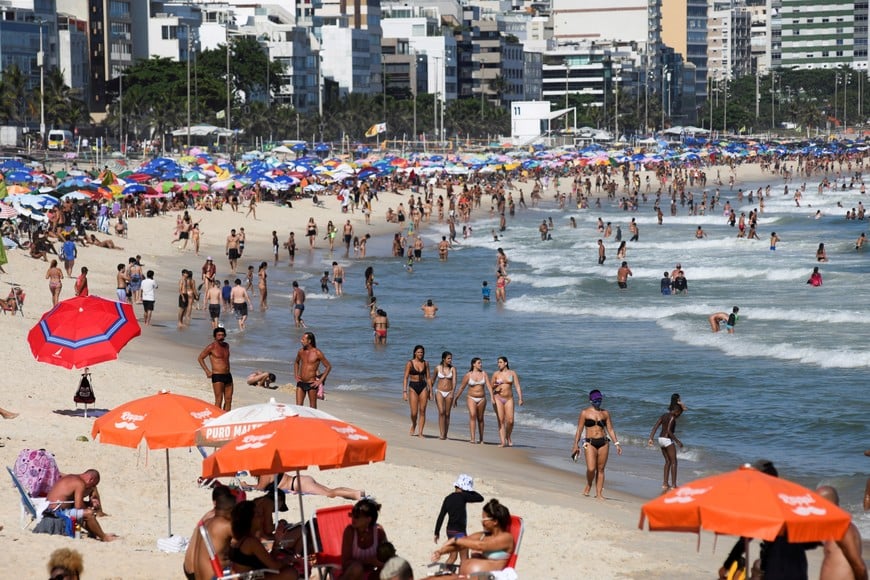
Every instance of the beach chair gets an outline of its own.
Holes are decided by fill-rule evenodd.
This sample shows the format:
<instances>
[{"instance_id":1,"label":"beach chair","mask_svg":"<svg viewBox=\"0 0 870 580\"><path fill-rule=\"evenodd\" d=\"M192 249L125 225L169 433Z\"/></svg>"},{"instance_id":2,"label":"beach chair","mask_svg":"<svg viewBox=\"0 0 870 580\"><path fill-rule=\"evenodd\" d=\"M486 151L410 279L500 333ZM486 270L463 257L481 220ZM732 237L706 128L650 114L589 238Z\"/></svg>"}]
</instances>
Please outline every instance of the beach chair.
<instances>
[{"instance_id":1,"label":"beach chair","mask_svg":"<svg viewBox=\"0 0 870 580\"><path fill-rule=\"evenodd\" d=\"M353 507L349 505L343 505L319 509L315 512L314 521L314 545L315 563L312 568L317 569L322 580L341 577L341 564L342 542L344 530L351 522L350 513Z\"/></svg>"},{"instance_id":2,"label":"beach chair","mask_svg":"<svg viewBox=\"0 0 870 580\"><path fill-rule=\"evenodd\" d=\"M49 503L47 499L43 497L33 497L28 494L20 480L16 476L13 470L7 466L7 470L12 480L14 486L18 492L20 497L21 511L21 526L23 529L32 524L38 524L42 517L44 512L48 507Z\"/></svg>"},{"instance_id":3,"label":"beach chair","mask_svg":"<svg viewBox=\"0 0 870 580\"><path fill-rule=\"evenodd\" d=\"M217 580L258 580L264 578L267 573L276 574L280 571L270 569L264 569L256 570L240 573L229 573L221 568L220 561L215 552L213 544L207 531L203 525L199 525L198 529L209 556L213 571Z\"/></svg>"},{"instance_id":4,"label":"beach chair","mask_svg":"<svg viewBox=\"0 0 870 580\"><path fill-rule=\"evenodd\" d=\"M23 306L26 295L23 291L20 286L13 286L13 287L8 296L5 300L0 300L0 309L2 309L4 315L8 312L14 314L19 313L24 317Z\"/></svg>"},{"instance_id":5,"label":"beach chair","mask_svg":"<svg viewBox=\"0 0 870 580\"><path fill-rule=\"evenodd\" d=\"M515 569L518 557L524 531L524 521L520 516L512 515L511 518L510 532L514 539L514 549L510 557L507 561L503 569ZM437 562L429 565L438 567L437 575L444 573L455 573L459 570L457 565L450 565ZM492 572L476 572L468 575L473 578L483 578L481 579L491 578Z\"/></svg>"}]
</instances>

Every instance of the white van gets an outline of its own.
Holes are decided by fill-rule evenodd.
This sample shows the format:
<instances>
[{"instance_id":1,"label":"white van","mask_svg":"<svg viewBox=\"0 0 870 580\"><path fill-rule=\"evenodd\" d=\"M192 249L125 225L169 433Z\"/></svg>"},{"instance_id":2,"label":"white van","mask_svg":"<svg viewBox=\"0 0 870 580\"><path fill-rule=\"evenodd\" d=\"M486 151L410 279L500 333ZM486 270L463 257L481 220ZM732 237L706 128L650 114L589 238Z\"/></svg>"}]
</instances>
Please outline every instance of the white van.
<instances>
[{"instance_id":1,"label":"white van","mask_svg":"<svg viewBox=\"0 0 870 580\"><path fill-rule=\"evenodd\" d=\"M48 150L60 150L65 151L73 148L73 132L66 130L50 130L48 136Z\"/></svg>"}]
</instances>

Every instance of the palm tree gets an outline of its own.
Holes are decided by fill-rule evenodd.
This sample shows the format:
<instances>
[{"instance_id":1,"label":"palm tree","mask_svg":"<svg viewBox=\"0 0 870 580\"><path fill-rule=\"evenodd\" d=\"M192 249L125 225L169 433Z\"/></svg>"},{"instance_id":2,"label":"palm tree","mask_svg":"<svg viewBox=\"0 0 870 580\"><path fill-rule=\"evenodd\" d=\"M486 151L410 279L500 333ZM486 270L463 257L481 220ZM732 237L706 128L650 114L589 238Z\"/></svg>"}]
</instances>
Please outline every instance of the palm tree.
<instances>
[{"instance_id":1,"label":"palm tree","mask_svg":"<svg viewBox=\"0 0 870 580\"><path fill-rule=\"evenodd\" d=\"M2 103L2 110L4 115L8 113L7 121L21 124L26 121L27 103L27 79L21 70L16 64L13 64L3 70L2 82L0 91Z\"/></svg>"}]
</instances>

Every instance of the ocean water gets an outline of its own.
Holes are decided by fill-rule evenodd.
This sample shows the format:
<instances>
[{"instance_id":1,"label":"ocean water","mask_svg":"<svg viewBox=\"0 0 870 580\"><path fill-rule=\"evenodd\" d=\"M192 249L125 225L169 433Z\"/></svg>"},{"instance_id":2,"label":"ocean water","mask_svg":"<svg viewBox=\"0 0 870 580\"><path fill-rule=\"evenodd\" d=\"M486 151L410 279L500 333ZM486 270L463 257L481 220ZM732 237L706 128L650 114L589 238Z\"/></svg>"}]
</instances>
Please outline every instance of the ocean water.
<instances>
[{"instance_id":1,"label":"ocean water","mask_svg":"<svg viewBox=\"0 0 870 580\"><path fill-rule=\"evenodd\" d=\"M856 253L854 241L869 224L842 217L861 199L857 191L817 194L815 182L809 182L799 208L776 179L742 187L773 186L758 225L759 240L736 239L737 229L727 225L721 206L703 216L689 216L683 206L673 218L664 202L664 225L657 225L651 199L636 212L626 212L604 199L601 208L560 210L549 204L518 211L497 243L490 233L498 221L488 216L472 222L473 236L458 241L447 262L438 262L435 247L446 226L424 230L424 259L408 273L403 261L389 256L388 240L372 241L367 260L344 259L343 251L301 250L294 267L270 265L270 308L265 315L253 310L246 333L230 332L234 368L268 368L290 383L299 334L290 321L290 283L297 279L308 293L305 319L334 368L327 388L395 401L396 420L407 421L407 404L401 400L402 372L415 344L422 344L433 368L444 349L452 352L461 378L473 357L482 357L486 372L494 371L497 356L507 356L521 379L526 405L518 410L514 441L540 462L577 473L580 492L582 467L568 460L577 418L591 388L601 389L626 453L609 461L607 486L651 497L660 491L662 464L660 451L644 447L651 427L666 407L671 393L679 392L689 409L679 420L678 434L686 446L679 454L679 482L730 469L762 457L773 460L783 476L811 487L827 482L840 488L842 505L852 512L866 535L870 530L870 519L860 507L870 462L862 453L870 446L866 378L870 365L866 336L870 245ZM612 238L606 242L608 258L604 266L597 265L597 217L620 226L627 241L629 220L635 217L640 229L639 242L629 242L626 259L634 273L625 292L616 289L617 245ZM391 325L387 347L373 346L362 273L368 265L374 267L379 305L387 311ZM483 279L494 287L497 247L503 247L510 262L506 305L483 304L480 291ZM335 259L346 266L345 295L341 298L319 293L319 278ZM658 280L681 262L689 283L688 296L661 296ZM734 335L710 332L708 315L740 306L740 319ZM451 439L469 437L464 403L452 414ZM723 187L721 194L739 213L757 207ZM435 320L423 319L420 306L431 297L440 308ZM543 219L553 218L552 241L541 242L537 227ZM814 266L820 265L825 284L817 289L805 283ZM487 412L486 442L498 443L494 414ZM426 432L437 436L437 411L430 404ZM830 262L817 264L814 252L824 242ZM774 253L767 246L772 230L781 238ZM696 241L693 233L700 224L708 238Z\"/></svg>"}]
</instances>

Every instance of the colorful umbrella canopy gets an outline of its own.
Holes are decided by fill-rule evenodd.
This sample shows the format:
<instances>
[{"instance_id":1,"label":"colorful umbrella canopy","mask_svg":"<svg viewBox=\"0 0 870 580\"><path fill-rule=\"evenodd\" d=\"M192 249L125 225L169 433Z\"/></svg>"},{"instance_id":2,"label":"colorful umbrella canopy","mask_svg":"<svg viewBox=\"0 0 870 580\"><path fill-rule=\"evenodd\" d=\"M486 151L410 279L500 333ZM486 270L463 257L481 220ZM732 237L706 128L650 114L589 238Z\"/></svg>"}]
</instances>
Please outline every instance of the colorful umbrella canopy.
<instances>
[{"instance_id":1,"label":"colorful umbrella canopy","mask_svg":"<svg viewBox=\"0 0 870 580\"><path fill-rule=\"evenodd\" d=\"M194 440L194 432L208 420L220 416L223 412L220 408L196 398L161 391L155 395L134 400L116 407L97 419L92 429L92 437L99 437L101 443L135 448L144 440L149 449L166 449L168 531L171 538L171 502L170 469L168 449L193 446Z\"/></svg>"},{"instance_id":2,"label":"colorful umbrella canopy","mask_svg":"<svg viewBox=\"0 0 870 580\"><path fill-rule=\"evenodd\" d=\"M254 404L236 408L216 418L211 419L196 431L196 445L220 446L265 424L289 417L309 417L335 420L339 420L328 413L309 407L280 403L273 398L266 403Z\"/></svg>"},{"instance_id":3,"label":"colorful umbrella canopy","mask_svg":"<svg viewBox=\"0 0 870 580\"><path fill-rule=\"evenodd\" d=\"M643 527L644 520L648 520L650 531L683 531L698 532L702 529L721 534L743 536L771 541L783 533L791 543L816 542L841 539L846 532L851 521L851 515L812 491L792 482L763 473L747 465L735 471L700 479L674 489L642 506L639 527Z\"/></svg>"},{"instance_id":4,"label":"colorful umbrella canopy","mask_svg":"<svg viewBox=\"0 0 870 580\"><path fill-rule=\"evenodd\" d=\"M28 334L28 340L33 354L38 361L70 368L81 368L102 362L116 359L121 349L133 338L142 333L131 304L117 302L94 296L71 298L60 302L43 316Z\"/></svg>"},{"instance_id":5,"label":"colorful umbrella canopy","mask_svg":"<svg viewBox=\"0 0 870 580\"><path fill-rule=\"evenodd\" d=\"M13 207L6 204L0 203L0 219L6 219L15 217L18 215L18 211Z\"/></svg>"}]
</instances>

